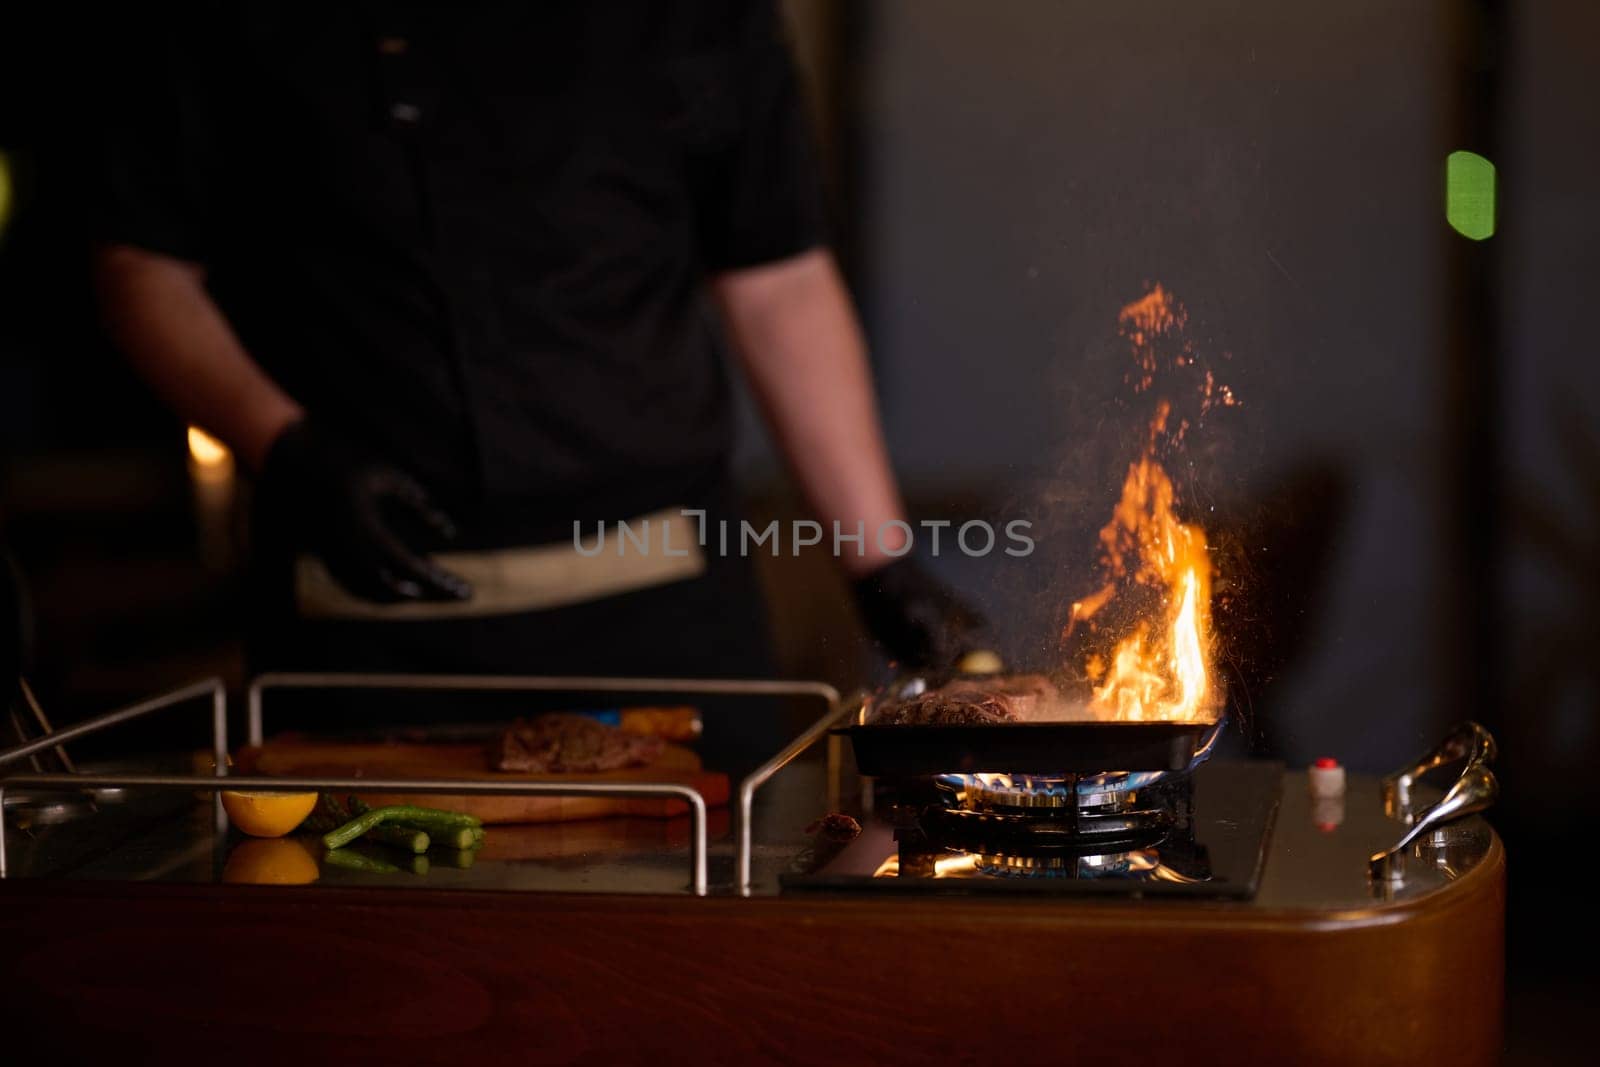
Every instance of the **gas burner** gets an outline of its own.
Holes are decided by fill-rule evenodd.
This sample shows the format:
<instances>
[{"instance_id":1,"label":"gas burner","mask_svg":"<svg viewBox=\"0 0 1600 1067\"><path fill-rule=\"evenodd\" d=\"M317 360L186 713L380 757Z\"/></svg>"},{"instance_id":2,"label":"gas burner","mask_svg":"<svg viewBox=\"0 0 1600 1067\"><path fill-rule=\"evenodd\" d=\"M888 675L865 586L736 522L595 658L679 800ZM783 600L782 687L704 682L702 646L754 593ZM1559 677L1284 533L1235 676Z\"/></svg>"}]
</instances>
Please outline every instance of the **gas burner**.
<instances>
[{"instance_id":1,"label":"gas burner","mask_svg":"<svg viewBox=\"0 0 1600 1067\"><path fill-rule=\"evenodd\" d=\"M1281 768L1270 764L1237 764L1193 771L1019 774L981 773L878 779L859 834L833 852L814 851L780 879L785 888L893 892L1160 896L1183 895L1224 899L1245 898L1256 892L1263 849L1277 805Z\"/></svg>"},{"instance_id":2,"label":"gas burner","mask_svg":"<svg viewBox=\"0 0 1600 1067\"><path fill-rule=\"evenodd\" d=\"M972 871L978 875L1007 878L1064 878L1077 879L1111 877L1123 878L1134 877L1155 870L1160 864L1159 854L1153 848L1127 851L1077 856L1059 854L1005 854L975 853Z\"/></svg>"},{"instance_id":3,"label":"gas burner","mask_svg":"<svg viewBox=\"0 0 1600 1067\"><path fill-rule=\"evenodd\" d=\"M934 780L950 807L978 812L1009 813L1050 817L1072 813L1107 813L1130 811L1138 806L1139 794L1136 788L1130 788L1127 775L1053 776L980 773L971 775L943 775Z\"/></svg>"},{"instance_id":4,"label":"gas burner","mask_svg":"<svg viewBox=\"0 0 1600 1067\"><path fill-rule=\"evenodd\" d=\"M941 775L933 779L934 801L899 823L903 840L923 839L932 847L1011 857L1080 857L1153 847L1161 843L1175 824L1186 820L1187 805L1180 802L1187 792L1187 776L1151 776L1120 773L1035 775L978 773Z\"/></svg>"},{"instance_id":5,"label":"gas burner","mask_svg":"<svg viewBox=\"0 0 1600 1067\"><path fill-rule=\"evenodd\" d=\"M981 852L992 850L1008 854L1023 850L1034 853L1083 854L1114 848L1145 846L1160 842L1172 824L1170 813L1161 808L1128 809L1120 811L1087 811L1066 807L1032 809L1032 813L977 811L960 808L934 808L924 813L919 825L930 840L946 846Z\"/></svg>"}]
</instances>

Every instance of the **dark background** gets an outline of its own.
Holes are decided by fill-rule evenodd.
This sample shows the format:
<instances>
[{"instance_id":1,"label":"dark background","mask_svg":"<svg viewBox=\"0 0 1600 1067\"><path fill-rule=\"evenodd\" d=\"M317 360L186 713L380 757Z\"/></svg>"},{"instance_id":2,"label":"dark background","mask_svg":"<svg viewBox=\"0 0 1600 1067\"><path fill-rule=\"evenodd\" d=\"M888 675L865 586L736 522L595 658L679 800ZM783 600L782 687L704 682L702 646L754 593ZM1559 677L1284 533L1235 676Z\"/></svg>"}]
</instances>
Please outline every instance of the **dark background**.
<instances>
[{"instance_id":1,"label":"dark background","mask_svg":"<svg viewBox=\"0 0 1600 1067\"><path fill-rule=\"evenodd\" d=\"M1600 6L1586 0L1275 3L1270 0L964 3L960 0L795 0L789 8L822 139L840 247L872 341L891 449L919 516L1034 517L1048 534L1030 561L939 561L946 575L985 604L1013 661L1044 656L1059 604L1081 590L1095 531L1107 516L1138 418L1118 402L1124 354L1115 334L1116 310L1159 280L1188 305L1191 335L1244 403L1208 425L1183 476L1222 557L1235 610L1218 615L1229 644L1234 700L1248 724L1235 743L1299 763L1328 753L1367 771L1397 767L1459 718L1479 717L1501 738L1506 795L1494 817L1511 850L1512 1059L1537 1063L1558 1053L1590 963L1563 947L1594 924L1570 856L1582 856L1594 804L1579 784L1599 761L1600 425L1592 319L1600 268L1600 116L1592 71L1600 60ZM67 721L203 674L241 678L235 597L240 544L226 504L207 504L187 471L183 431L123 369L97 329L84 268L81 191L92 162L83 132L110 86L96 74L125 39L116 28L35 10L12 15L0 43L0 139L11 196L0 242L0 521L32 588L36 636L32 676L56 718ZM851 685L870 675L871 662L825 560L801 558L766 568L785 671ZM1491 157L1500 177L1498 234L1478 244L1454 234L1442 217L1443 157L1460 147ZM793 515L793 495L750 413L739 463L758 514Z\"/></svg>"}]
</instances>

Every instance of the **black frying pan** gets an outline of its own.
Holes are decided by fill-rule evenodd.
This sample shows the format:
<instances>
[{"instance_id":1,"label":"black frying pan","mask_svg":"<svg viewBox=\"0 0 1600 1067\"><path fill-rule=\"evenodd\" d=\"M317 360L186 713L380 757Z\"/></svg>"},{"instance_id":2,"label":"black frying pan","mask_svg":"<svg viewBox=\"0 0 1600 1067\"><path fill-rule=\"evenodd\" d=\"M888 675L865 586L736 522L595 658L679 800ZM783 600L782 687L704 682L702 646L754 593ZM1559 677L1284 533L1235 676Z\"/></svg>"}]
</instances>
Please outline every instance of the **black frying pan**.
<instances>
[{"instance_id":1,"label":"black frying pan","mask_svg":"<svg viewBox=\"0 0 1600 1067\"><path fill-rule=\"evenodd\" d=\"M852 725L835 731L850 738L860 773L872 776L922 776L946 773L1091 774L1112 771L1180 771L1189 767L1214 723L1132 722L1062 722L965 725Z\"/></svg>"},{"instance_id":2,"label":"black frying pan","mask_svg":"<svg viewBox=\"0 0 1600 1067\"><path fill-rule=\"evenodd\" d=\"M1091 774L1115 771L1180 771L1189 768L1208 746L1217 722L1128 722L1060 721L961 725L853 724L833 731L850 739L860 773L874 777L923 776L950 773Z\"/></svg>"}]
</instances>

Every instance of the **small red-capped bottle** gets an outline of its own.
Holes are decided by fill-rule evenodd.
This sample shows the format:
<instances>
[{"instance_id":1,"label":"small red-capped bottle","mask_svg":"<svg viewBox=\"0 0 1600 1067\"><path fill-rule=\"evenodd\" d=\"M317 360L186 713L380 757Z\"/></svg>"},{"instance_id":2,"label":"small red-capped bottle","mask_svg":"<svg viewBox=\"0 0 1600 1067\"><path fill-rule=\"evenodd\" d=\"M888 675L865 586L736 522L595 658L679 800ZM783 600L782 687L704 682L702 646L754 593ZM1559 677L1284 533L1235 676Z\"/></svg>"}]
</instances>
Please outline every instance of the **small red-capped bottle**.
<instances>
[{"instance_id":1,"label":"small red-capped bottle","mask_svg":"<svg viewBox=\"0 0 1600 1067\"><path fill-rule=\"evenodd\" d=\"M1345 769L1335 758L1323 757L1314 761L1308 771L1308 782L1311 795L1318 798L1327 798L1342 797L1345 791L1346 781Z\"/></svg>"}]
</instances>

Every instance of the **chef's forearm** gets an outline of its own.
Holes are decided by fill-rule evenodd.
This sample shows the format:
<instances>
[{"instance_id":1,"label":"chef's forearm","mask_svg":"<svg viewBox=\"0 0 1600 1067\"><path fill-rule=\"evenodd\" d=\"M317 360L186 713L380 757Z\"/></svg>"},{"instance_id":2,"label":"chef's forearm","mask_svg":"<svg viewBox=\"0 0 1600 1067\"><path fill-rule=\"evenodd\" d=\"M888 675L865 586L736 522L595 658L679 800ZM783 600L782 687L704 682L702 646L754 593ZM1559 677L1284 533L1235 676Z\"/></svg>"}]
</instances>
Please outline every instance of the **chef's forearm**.
<instances>
[{"instance_id":1,"label":"chef's forearm","mask_svg":"<svg viewBox=\"0 0 1600 1067\"><path fill-rule=\"evenodd\" d=\"M114 337L137 371L180 417L207 430L228 444L251 468L259 470L268 449L283 428L303 415L301 408L252 359L206 290L203 269L193 263L126 245L110 245L96 251L95 271L102 312Z\"/></svg>"},{"instance_id":2,"label":"chef's forearm","mask_svg":"<svg viewBox=\"0 0 1600 1067\"><path fill-rule=\"evenodd\" d=\"M891 558L884 550L897 551L902 544L900 532L885 524L904 519L904 510L887 456L860 326L831 253L819 250L773 264L727 273L713 284L732 340L780 446L817 516L830 529L836 520L846 533L854 533L859 522L865 531L862 555L850 543L841 554L841 564L852 576L867 573ZM885 530L881 546L877 534Z\"/></svg>"}]
</instances>

